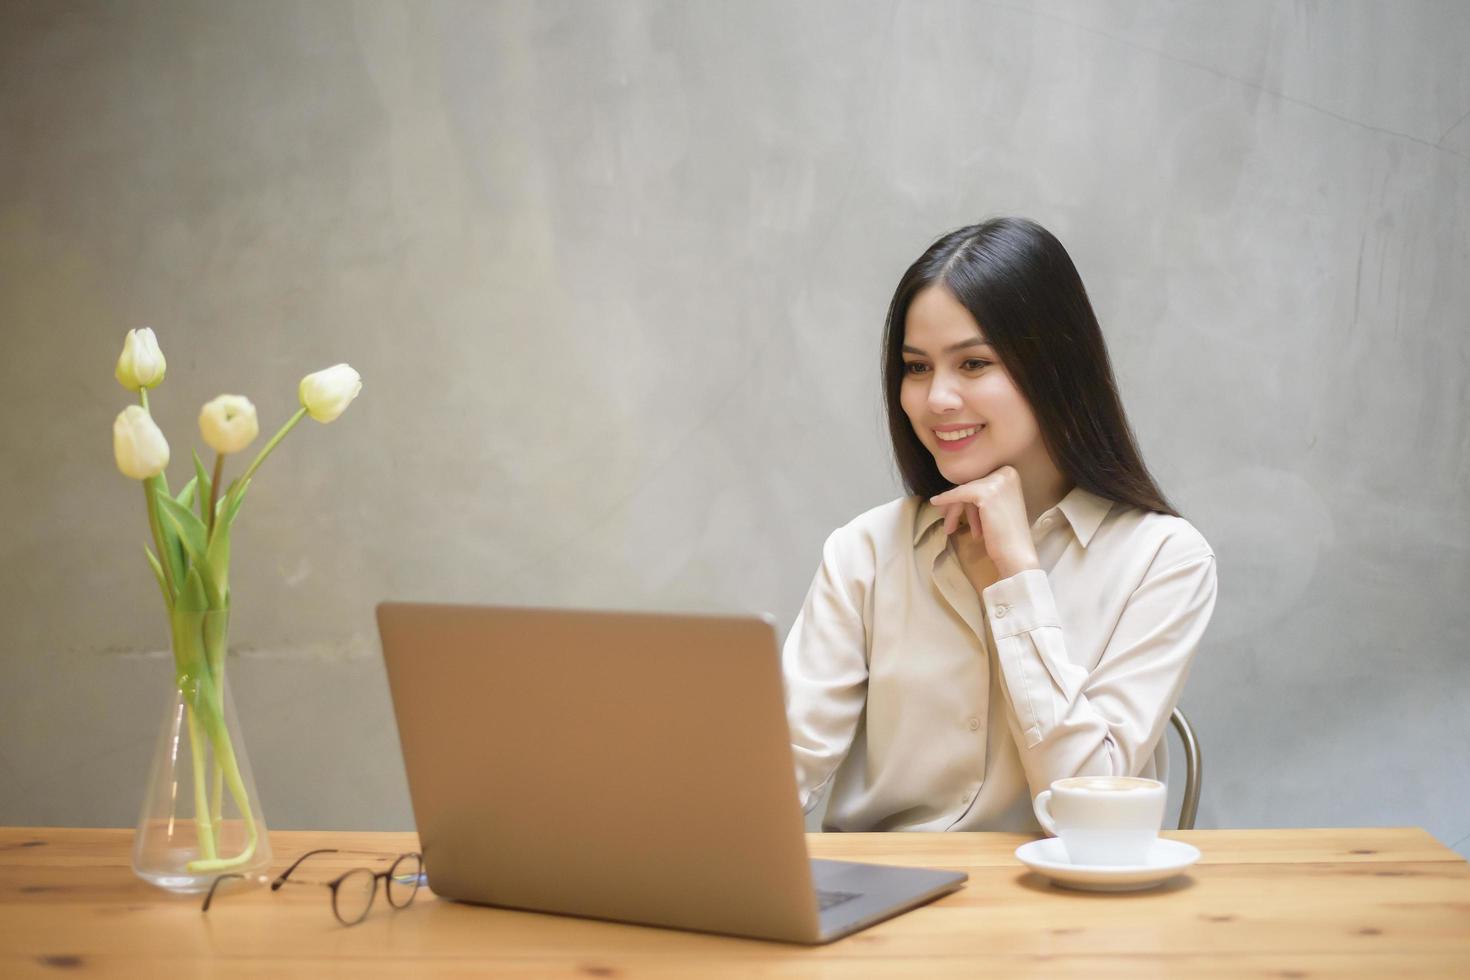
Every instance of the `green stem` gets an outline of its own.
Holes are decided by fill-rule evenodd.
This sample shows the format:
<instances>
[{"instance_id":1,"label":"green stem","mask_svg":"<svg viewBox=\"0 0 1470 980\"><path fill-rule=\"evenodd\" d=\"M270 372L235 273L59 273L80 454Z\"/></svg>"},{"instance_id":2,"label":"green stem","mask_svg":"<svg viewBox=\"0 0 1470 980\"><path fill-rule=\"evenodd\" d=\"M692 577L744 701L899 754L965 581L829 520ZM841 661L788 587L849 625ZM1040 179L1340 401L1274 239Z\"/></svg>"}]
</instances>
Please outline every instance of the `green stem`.
<instances>
[{"instance_id":1,"label":"green stem","mask_svg":"<svg viewBox=\"0 0 1470 980\"><path fill-rule=\"evenodd\" d=\"M142 481L150 527L154 541L156 554L163 569L171 596L177 595L178 589L173 573L173 555L163 547L165 543L161 530L156 493L156 476ZM145 411L149 411L147 388L140 388L141 404Z\"/></svg>"},{"instance_id":2,"label":"green stem","mask_svg":"<svg viewBox=\"0 0 1470 980\"><path fill-rule=\"evenodd\" d=\"M193 773L196 829L201 856L206 860L216 859L216 825L211 821L206 782L204 760L205 742L193 704L189 703L189 696L186 692L185 696L190 742L190 750Z\"/></svg>"},{"instance_id":3,"label":"green stem","mask_svg":"<svg viewBox=\"0 0 1470 980\"><path fill-rule=\"evenodd\" d=\"M292 416L272 438L256 457L241 477L236 481L236 485L243 486L251 477L257 469L276 446L295 425L308 413L303 406Z\"/></svg>"},{"instance_id":4,"label":"green stem","mask_svg":"<svg viewBox=\"0 0 1470 980\"><path fill-rule=\"evenodd\" d=\"M222 478L223 454L217 452L212 480L206 520L206 539L212 536L215 519L216 502L218 498L220 482Z\"/></svg>"},{"instance_id":5,"label":"green stem","mask_svg":"<svg viewBox=\"0 0 1470 980\"><path fill-rule=\"evenodd\" d=\"M178 590L173 577L172 562L173 557L164 547L164 541L159 522L158 508L153 479L141 481L144 492L151 533L154 541L157 556L162 567L169 591L170 597L177 595Z\"/></svg>"},{"instance_id":6,"label":"green stem","mask_svg":"<svg viewBox=\"0 0 1470 980\"><path fill-rule=\"evenodd\" d=\"M208 857L190 862L187 866L192 873L226 871L246 864L253 858L258 842L258 829L254 820L251 804L248 798L223 718L221 715L213 721L211 733L216 759L221 760L225 779L244 822L247 838L246 844L239 854L229 858Z\"/></svg>"},{"instance_id":7,"label":"green stem","mask_svg":"<svg viewBox=\"0 0 1470 980\"><path fill-rule=\"evenodd\" d=\"M212 757L210 765L212 781L211 793L212 797L211 806L212 821L217 828L222 824L222 798L223 774L217 759Z\"/></svg>"}]
</instances>

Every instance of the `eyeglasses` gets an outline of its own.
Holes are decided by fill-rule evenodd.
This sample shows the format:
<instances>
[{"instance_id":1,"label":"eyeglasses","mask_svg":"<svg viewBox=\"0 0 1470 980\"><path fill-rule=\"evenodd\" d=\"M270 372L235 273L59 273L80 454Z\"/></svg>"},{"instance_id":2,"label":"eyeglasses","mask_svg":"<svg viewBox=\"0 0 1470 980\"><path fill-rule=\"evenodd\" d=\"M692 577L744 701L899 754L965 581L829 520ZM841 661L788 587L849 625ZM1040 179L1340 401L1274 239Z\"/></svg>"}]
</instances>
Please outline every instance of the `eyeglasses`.
<instances>
[{"instance_id":1,"label":"eyeglasses","mask_svg":"<svg viewBox=\"0 0 1470 980\"><path fill-rule=\"evenodd\" d=\"M383 862L390 858L377 852L325 848L308 851L271 882L271 890L275 891L285 884L304 884L327 886L331 891L331 906L334 916L344 925L354 925L363 921L371 908L376 894L378 880L383 879L389 904L396 909L406 908L416 896L422 878L422 858L418 852L408 852L397 856L386 871L376 871L367 867L353 868L328 881L292 879L291 874L307 859L320 854L333 853L373 855ZM204 900L202 911L208 911L216 890L223 881L245 877L238 874L224 874L214 880Z\"/></svg>"}]
</instances>

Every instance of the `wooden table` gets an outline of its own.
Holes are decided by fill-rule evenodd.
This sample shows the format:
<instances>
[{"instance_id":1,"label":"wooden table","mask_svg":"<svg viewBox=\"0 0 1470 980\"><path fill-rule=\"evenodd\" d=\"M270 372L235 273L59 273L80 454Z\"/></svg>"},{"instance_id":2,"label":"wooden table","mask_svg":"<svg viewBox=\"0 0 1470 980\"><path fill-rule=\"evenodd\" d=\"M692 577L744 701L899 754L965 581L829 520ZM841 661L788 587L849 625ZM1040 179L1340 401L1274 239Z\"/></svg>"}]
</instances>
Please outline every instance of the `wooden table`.
<instances>
[{"instance_id":1,"label":"wooden table","mask_svg":"<svg viewBox=\"0 0 1470 980\"><path fill-rule=\"evenodd\" d=\"M291 975L366 977L511 976L522 977L986 977L1047 976L1470 977L1470 865L1421 829L1227 830L1168 832L1201 848L1202 862L1155 891L1107 895L1064 890L1029 872L1012 854L1028 835L987 833L808 835L812 856L963 869L971 879L959 892L825 947L806 947L472 906L437 900L426 888L407 910L391 911L380 894L367 921L344 928L331 917L325 888L251 889L221 895L206 915L198 898L168 896L135 878L129 866L130 830L0 828L0 976L234 977ZM272 832L278 867L305 850L325 845L397 852L417 847L413 833Z\"/></svg>"}]
</instances>

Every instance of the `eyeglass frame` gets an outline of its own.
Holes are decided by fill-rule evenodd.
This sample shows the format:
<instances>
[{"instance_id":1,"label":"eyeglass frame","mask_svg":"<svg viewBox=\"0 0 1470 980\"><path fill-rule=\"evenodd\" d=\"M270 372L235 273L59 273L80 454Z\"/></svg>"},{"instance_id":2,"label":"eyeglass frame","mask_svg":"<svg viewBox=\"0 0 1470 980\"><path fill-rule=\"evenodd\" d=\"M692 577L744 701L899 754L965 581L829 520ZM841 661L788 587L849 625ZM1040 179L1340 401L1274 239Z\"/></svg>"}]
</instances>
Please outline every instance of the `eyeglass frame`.
<instances>
[{"instance_id":1,"label":"eyeglass frame","mask_svg":"<svg viewBox=\"0 0 1470 980\"><path fill-rule=\"evenodd\" d=\"M271 891L277 891L285 884L321 885L331 889L331 906L335 918L344 926L356 925L365 920L375 902L378 880L383 879L385 896L392 909L401 910L411 905L422 883L423 859L420 852L403 852L395 857L387 870L379 871L363 866L351 868L329 881L305 881L288 877L309 857L325 853L362 854L388 858L383 852L332 848L319 848L304 853L270 883ZM362 913L358 918L348 921L340 913L337 902L340 884L350 876L364 870L373 876L372 891ZM408 857L418 861L419 873L413 877L413 888L407 900L400 905L392 899L389 883L400 863ZM221 882L231 879L244 879L244 874L227 873L214 878L204 899L201 911L208 912L216 890Z\"/></svg>"}]
</instances>

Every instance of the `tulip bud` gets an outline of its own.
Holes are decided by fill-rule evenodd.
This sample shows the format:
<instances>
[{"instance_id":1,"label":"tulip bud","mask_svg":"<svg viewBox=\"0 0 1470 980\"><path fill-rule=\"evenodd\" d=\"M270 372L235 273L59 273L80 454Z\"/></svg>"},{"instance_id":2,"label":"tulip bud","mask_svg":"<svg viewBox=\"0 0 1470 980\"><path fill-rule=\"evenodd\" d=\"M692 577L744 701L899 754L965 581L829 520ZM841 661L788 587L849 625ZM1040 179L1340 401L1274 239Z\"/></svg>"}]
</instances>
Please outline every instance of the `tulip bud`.
<instances>
[{"instance_id":1,"label":"tulip bud","mask_svg":"<svg viewBox=\"0 0 1470 980\"><path fill-rule=\"evenodd\" d=\"M123 351L118 361L115 371L116 378L128 390L137 391L141 388L152 388L163 381L166 368L166 362L151 327L128 331Z\"/></svg>"},{"instance_id":2,"label":"tulip bud","mask_svg":"<svg viewBox=\"0 0 1470 980\"><path fill-rule=\"evenodd\" d=\"M204 441L219 454L231 454L243 450L255 439L259 431L256 409L250 401L243 396L225 394L217 397L202 407L198 421Z\"/></svg>"},{"instance_id":3,"label":"tulip bud","mask_svg":"<svg viewBox=\"0 0 1470 980\"><path fill-rule=\"evenodd\" d=\"M113 424L114 450L118 468L127 477L138 480L148 479L163 472L169 461L169 448L164 435L146 410L137 405L130 405L119 414Z\"/></svg>"},{"instance_id":4,"label":"tulip bud","mask_svg":"<svg viewBox=\"0 0 1470 980\"><path fill-rule=\"evenodd\" d=\"M298 393L301 404L313 419L322 423L328 423L337 419L356 397L362 388L361 375L347 364L342 363L306 376L301 380Z\"/></svg>"}]
</instances>

